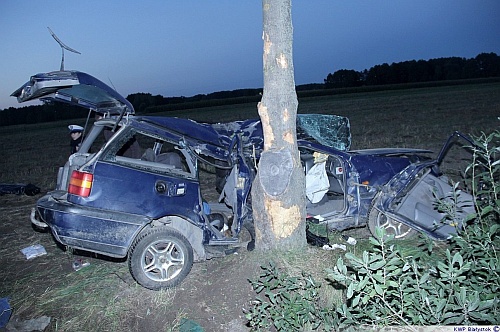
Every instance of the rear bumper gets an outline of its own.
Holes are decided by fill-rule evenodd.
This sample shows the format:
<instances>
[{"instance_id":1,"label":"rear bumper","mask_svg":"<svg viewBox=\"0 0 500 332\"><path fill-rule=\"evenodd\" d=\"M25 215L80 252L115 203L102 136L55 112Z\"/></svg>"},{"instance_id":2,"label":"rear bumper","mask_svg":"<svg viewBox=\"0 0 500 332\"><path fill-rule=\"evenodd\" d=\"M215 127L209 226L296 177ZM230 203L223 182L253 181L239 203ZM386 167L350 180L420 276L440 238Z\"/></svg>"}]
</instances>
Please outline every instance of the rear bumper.
<instances>
[{"instance_id":1,"label":"rear bumper","mask_svg":"<svg viewBox=\"0 0 500 332\"><path fill-rule=\"evenodd\" d=\"M59 191L54 191L39 199L36 207L36 211L32 211L31 222L36 226L43 228L49 227L57 241L64 245L113 257L125 257L134 238L144 225L150 223L150 219L144 216L136 215L115 211L103 210L76 205L67 201L65 192Z\"/></svg>"},{"instance_id":2,"label":"rear bumper","mask_svg":"<svg viewBox=\"0 0 500 332\"><path fill-rule=\"evenodd\" d=\"M49 227L50 226L46 223L40 220L36 213L36 208L32 208L31 210L30 217L31 223L37 228L44 229L48 229Z\"/></svg>"}]
</instances>

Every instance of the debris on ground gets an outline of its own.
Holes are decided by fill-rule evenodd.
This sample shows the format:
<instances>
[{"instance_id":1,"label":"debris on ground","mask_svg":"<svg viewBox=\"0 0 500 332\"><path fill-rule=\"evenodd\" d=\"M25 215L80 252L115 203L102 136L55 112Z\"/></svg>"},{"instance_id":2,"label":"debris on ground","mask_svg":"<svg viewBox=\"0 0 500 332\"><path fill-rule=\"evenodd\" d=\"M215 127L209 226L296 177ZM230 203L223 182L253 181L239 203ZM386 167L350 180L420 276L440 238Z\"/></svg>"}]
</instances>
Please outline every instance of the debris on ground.
<instances>
[{"instance_id":1,"label":"debris on ground","mask_svg":"<svg viewBox=\"0 0 500 332\"><path fill-rule=\"evenodd\" d=\"M7 331L16 332L20 332L41 331L45 331L46 327L50 324L51 318L47 316L41 316L41 317L33 319L22 321L12 320L8 323L6 327Z\"/></svg>"},{"instance_id":2,"label":"debris on ground","mask_svg":"<svg viewBox=\"0 0 500 332\"><path fill-rule=\"evenodd\" d=\"M328 245L329 241L328 237L324 237L313 233L309 230L309 225L307 225L306 228L306 233L307 243L314 246L318 246L321 247L325 245Z\"/></svg>"},{"instance_id":3,"label":"debris on ground","mask_svg":"<svg viewBox=\"0 0 500 332\"><path fill-rule=\"evenodd\" d=\"M80 258L78 258L73 261L72 266L75 271L79 271L81 269L90 265L91 264L87 261Z\"/></svg>"},{"instance_id":4,"label":"debris on ground","mask_svg":"<svg viewBox=\"0 0 500 332\"><path fill-rule=\"evenodd\" d=\"M40 244L35 244L37 245L33 245L20 250L25 256L27 260L30 260L36 257L43 256L41 255L46 255L47 253L44 247Z\"/></svg>"},{"instance_id":5,"label":"debris on ground","mask_svg":"<svg viewBox=\"0 0 500 332\"><path fill-rule=\"evenodd\" d=\"M0 298L0 328L2 328L6 326L9 321L12 311L8 301L8 298Z\"/></svg>"},{"instance_id":6,"label":"debris on ground","mask_svg":"<svg viewBox=\"0 0 500 332\"><path fill-rule=\"evenodd\" d=\"M180 332L203 332L204 330L198 323L193 320L189 319L183 318L180 323L179 327L178 327Z\"/></svg>"},{"instance_id":7,"label":"debris on ground","mask_svg":"<svg viewBox=\"0 0 500 332\"><path fill-rule=\"evenodd\" d=\"M322 247L325 250L331 250L340 249L344 251L348 250L347 249L345 245L341 244L327 244Z\"/></svg>"},{"instance_id":8,"label":"debris on ground","mask_svg":"<svg viewBox=\"0 0 500 332\"><path fill-rule=\"evenodd\" d=\"M331 250L340 249L344 251L348 250L347 249L346 245L342 244L338 244L334 243L336 244L326 244L321 247L325 250ZM357 240L354 238L346 235L342 235L342 239L346 241L347 243L351 245L355 245L357 244Z\"/></svg>"},{"instance_id":9,"label":"debris on ground","mask_svg":"<svg viewBox=\"0 0 500 332\"><path fill-rule=\"evenodd\" d=\"M357 240L351 237L346 235L342 235L342 237L347 243L351 245L355 245L357 244Z\"/></svg>"},{"instance_id":10,"label":"debris on ground","mask_svg":"<svg viewBox=\"0 0 500 332\"><path fill-rule=\"evenodd\" d=\"M40 193L40 188L30 183L28 184L9 184L1 183L0 186L0 196L6 194L11 194L22 195L24 194L28 196L33 196L39 193Z\"/></svg>"}]
</instances>

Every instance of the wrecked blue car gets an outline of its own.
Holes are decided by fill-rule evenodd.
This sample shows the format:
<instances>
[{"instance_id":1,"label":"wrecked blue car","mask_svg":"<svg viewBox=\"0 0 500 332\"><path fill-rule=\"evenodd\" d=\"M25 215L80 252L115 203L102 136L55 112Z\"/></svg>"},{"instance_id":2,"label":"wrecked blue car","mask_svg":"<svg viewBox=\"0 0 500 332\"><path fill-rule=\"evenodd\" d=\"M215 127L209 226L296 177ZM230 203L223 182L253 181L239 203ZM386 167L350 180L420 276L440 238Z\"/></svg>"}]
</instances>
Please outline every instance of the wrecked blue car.
<instances>
[{"instance_id":1,"label":"wrecked blue car","mask_svg":"<svg viewBox=\"0 0 500 332\"><path fill-rule=\"evenodd\" d=\"M188 275L194 262L223 255L243 245L252 245L253 225L250 191L263 147L262 127L259 120L249 120L226 123L207 124L179 118L135 115L132 105L114 90L90 75L75 71L59 71L36 75L12 94L21 102L37 99L64 102L84 107L97 114L99 119L83 133L85 137L78 150L59 171L56 188L39 199L31 215L31 221L36 228L50 229L56 240L66 246L118 258L127 257L131 274L139 284L150 289L158 289L177 285ZM446 143L437 159L430 158L428 149L383 149L350 151L349 122L347 118L330 115L298 115L297 126L298 145L306 178L307 214L310 221L327 225L328 229L341 230L368 225L372 232L379 226L397 238L404 238L415 232L422 232L436 239L445 239L456 230L455 226L440 222L447 216L435 208L435 199L445 199L453 189L448 180L439 170L443 155L456 137L468 138L455 132ZM464 203L460 218L474 212L471 195L461 192L461 199ZM200 170L210 170L214 181L207 184L200 179Z\"/></svg>"}]
</instances>

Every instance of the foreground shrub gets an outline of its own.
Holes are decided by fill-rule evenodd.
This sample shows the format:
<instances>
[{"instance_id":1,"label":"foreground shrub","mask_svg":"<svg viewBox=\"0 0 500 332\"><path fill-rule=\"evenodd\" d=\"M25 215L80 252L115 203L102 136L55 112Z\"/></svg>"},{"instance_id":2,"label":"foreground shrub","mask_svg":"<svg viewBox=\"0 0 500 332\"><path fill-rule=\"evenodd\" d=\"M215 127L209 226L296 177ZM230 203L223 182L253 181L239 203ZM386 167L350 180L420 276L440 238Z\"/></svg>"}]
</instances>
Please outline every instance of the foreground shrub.
<instances>
[{"instance_id":1,"label":"foreground shrub","mask_svg":"<svg viewBox=\"0 0 500 332\"><path fill-rule=\"evenodd\" d=\"M470 147L473 152L473 161L466 170L467 176L471 179L470 186L474 195L477 199L477 219L481 220L485 218L498 223L500 212L500 162L499 158L500 152L500 131L498 130L488 135L483 133L478 137L473 138L475 145Z\"/></svg>"},{"instance_id":2,"label":"foreground shrub","mask_svg":"<svg viewBox=\"0 0 500 332\"><path fill-rule=\"evenodd\" d=\"M262 266L263 271L257 280L251 282L253 288L259 296L253 302L253 306L246 315L249 324L254 330L263 331L268 331L272 328L281 331L304 331L317 329L328 320L327 314L328 310L321 308L319 292L320 285L309 275L303 274L299 277L290 276L285 272L279 269L272 261L268 266Z\"/></svg>"},{"instance_id":3,"label":"foreground shrub","mask_svg":"<svg viewBox=\"0 0 500 332\"><path fill-rule=\"evenodd\" d=\"M333 269L328 270L328 277L346 288L346 303L335 311L334 319L338 328L344 328L361 324L373 326L402 325L445 325L468 324L497 324L499 295L498 286L500 267L495 246L494 239L498 231L498 224L488 227L473 227L473 233L468 229L462 233L468 233L469 242L465 251L457 250L453 252L447 248L443 260L436 260L435 253L431 254L433 247L432 242L427 246L428 251L416 251L415 255L405 257L399 247L391 243L392 239L384 239L383 230L377 230L381 240L370 238L374 246L371 252L364 252L361 258L346 253L347 265L341 257ZM471 247L475 253L474 258L468 252Z\"/></svg>"},{"instance_id":4,"label":"foreground shrub","mask_svg":"<svg viewBox=\"0 0 500 332\"><path fill-rule=\"evenodd\" d=\"M385 235L382 229L377 229L377 238L370 238L373 248L359 256L349 253L338 259L335 267L327 270L327 277L331 282L330 287L344 287L346 300L342 306L335 308L326 308L318 290L320 286L309 276L292 277L272 264L266 267L257 281L252 281L252 286L260 296L254 301L252 309L246 315L250 326L257 330L268 330L272 327L278 330L291 331L344 329L364 325L368 327L426 325L467 325L498 324L500 292L500 264L498 254L500 226L496 223L483 221L470 226L450 240L450 246L445 250L437 248L431 240L422 239L418 249L409 249L393 243L393 239Z\"/></svg>"}]
</instances>

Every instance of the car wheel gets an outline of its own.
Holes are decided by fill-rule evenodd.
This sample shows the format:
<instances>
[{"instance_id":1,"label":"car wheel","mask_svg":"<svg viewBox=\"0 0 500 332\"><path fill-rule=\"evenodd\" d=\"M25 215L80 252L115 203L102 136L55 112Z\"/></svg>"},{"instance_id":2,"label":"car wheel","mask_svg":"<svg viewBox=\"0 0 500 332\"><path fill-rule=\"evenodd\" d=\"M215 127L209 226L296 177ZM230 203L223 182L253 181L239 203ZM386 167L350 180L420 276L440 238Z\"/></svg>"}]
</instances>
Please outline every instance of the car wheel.
<instances>
[{"instance_id":1,"label":"car wheel","mask_svg":"<svg viewBox=\"0 0 500 332\"><path fill-rule=\"evenodd\" d=\"M178 231L164 227L152 228L140 234L136 239L132 245L129 254L129 268L132 275L139 284L148 289L156 290L177 286L189 273L193 263L193 251L191 246L187 239L181 234Z\"/></svg>"},{"instance_id":2,"label":"car wheel","mask_svg":"<svg viewBox=\"0 0 500 332\"><path fill-rule=\"evenodd\" d=\"M395 239L405 239L414 236L417 232L412 228L387 216L387 215L373 207L372 207L369 214L368 222L368 226L370 231L374 237L377 237L376 232L377 227L381 228L385 230L386 235L393 235Z\"/></svg>"}]
</instances>

